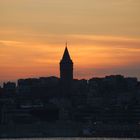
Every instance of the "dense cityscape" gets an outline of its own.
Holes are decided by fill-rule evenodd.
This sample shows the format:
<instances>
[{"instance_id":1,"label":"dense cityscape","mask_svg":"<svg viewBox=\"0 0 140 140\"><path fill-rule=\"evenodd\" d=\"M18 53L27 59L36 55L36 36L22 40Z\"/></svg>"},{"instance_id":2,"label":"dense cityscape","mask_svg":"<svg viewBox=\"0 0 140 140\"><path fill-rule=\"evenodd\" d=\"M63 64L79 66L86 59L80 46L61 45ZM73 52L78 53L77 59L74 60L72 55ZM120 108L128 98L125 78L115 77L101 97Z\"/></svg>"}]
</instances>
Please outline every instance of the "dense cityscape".
<instances>
[{"instance_id":1,"label":"dense cityscape","mask_svg":"<svg viewBox=\"0 0 140 140\"><path fill-rule=\"evenodd\" d=\"M27 79L19 79L17 83L11 82L4 83L2 87L0 87L0 137L55 137L82 137L86 136L90 137L94 137L98 136L102 137L140 137L140 82L134 77L125 77L121 75L112 75L101 78L94 77L88 80L85 79L79 80L73 78L73 62L66 47L62 58L60 62L60 78L52 76L52 77L29 78Z\"/></svg>"}]
</instances>

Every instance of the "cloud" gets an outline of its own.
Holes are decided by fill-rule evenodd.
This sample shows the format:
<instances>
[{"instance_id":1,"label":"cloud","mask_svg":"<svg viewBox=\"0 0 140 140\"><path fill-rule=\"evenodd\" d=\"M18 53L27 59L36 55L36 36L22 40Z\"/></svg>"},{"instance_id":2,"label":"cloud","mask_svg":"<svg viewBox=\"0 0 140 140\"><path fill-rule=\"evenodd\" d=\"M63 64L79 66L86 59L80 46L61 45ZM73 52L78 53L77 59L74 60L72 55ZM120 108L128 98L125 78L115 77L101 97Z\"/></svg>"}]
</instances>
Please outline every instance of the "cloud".
<instances>
[{"instance_id":1,"label":"cloud","mask_svg":"<svg viewBox=\"0 0 140 140\"><path fill-rule=\"evenodd\" d=\"M4 40L0 40L0 44L6 47L7 46L14 46L12 47L20 46L23 42L16 41Z\"/></svg>"},{"instance_id":2,"label":"cloud","mask_svg":"<svg viewBox=\"0 0 140 140\"><path fill-rule=\"evenodd\" d=\"M130 65L119 67L115 66L117 67L107 67L97 68L96 66L88 68L86 68L82 67L79 71L79 69L75 70L75 76L76 78L80 78L80 79L84 78L88 79L94 77L103 77L109 75L123 75L127 77L135 77L139 79L140 81L140 75L139 73L140 69L140 65L136 64L130 64Z\"/></svg>"}]
</instances>

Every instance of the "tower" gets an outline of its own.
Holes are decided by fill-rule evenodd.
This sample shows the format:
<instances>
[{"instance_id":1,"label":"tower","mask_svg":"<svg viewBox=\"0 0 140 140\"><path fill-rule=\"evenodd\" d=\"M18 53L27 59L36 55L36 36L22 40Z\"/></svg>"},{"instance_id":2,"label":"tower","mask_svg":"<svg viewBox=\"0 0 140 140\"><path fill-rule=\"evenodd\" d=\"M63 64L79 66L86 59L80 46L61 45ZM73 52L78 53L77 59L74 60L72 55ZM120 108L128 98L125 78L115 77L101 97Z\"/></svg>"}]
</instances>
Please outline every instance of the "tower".
<instances>
[{"instance_id":1,"label":"tower","mask_svg":"<svg viewBox=\"0 0 140 140\"><path fill-rule=\"evenodd\" d=\"M60 79L62 83L66 84L67 83L71 83L73 79L73 63L70 57L67 47L67 43L66 42L66 47L62 58L60 62Z\"/></svg>"}]
</instances>

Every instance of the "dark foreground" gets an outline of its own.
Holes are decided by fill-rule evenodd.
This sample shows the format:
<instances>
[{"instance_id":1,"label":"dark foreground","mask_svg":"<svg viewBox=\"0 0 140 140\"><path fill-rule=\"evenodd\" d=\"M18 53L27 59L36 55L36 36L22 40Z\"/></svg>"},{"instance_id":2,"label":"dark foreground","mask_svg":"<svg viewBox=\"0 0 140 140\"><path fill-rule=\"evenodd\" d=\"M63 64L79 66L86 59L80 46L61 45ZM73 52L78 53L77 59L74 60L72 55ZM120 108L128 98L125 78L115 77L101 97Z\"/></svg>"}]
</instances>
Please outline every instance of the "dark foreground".
<instances>
[{"instance_id":1,"label":"dark foreground","mask_svg":"<svg viewBox=\"0 0 140 140\"><path fill-rule=\"evenodd\" d=\"M35 137L112 137L123 138L127 137L134 138L140 138L140 82L135 78L126 78L120 75L116 75L114 76L107 76L104 78L93 78L89 80L73 80L70 82L65 82L60 79L56 77L47 77L36 79L22 79L18 80L17 86L13 83L5 83L1 89L0 100L0 137L3 138Z\"/></svg>"},{"instance_id":2,"label":"dark foreground","mask_svg":"<svg viewBox=\"0 0 140 140\"><path fill-rule=\"evenodd\" d=\"M94 124L94 126L86 125L82 123L78 123L69 121L58 121L60 122L50 123L40 123L32 125L27 124L21 125L11 125L13 124L7 125L1 125L0 128L0 138L40 138L38 137L44 138L66 137L64 138L72 137L103 137L126 138L140 138L140 126L132 125L124 125L100 124Z\"/></svg>"}]
</instances>

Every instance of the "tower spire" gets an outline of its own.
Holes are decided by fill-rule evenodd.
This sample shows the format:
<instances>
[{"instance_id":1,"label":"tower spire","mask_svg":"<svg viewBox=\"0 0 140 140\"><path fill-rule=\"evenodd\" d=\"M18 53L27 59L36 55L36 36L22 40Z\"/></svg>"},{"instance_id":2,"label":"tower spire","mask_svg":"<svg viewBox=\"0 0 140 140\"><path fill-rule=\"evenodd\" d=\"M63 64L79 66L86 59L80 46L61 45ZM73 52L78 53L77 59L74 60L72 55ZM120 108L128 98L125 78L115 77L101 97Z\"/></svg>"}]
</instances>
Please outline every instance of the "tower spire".
<instances>
[{"instance_id":1,"label":"tower spire","mask_svg":"<svg viewBox=\"0 0 140 140\"><path fill-rule=\"evenodd\" d=\"M67 42L66 45L64 53L62 59L62 61L67 61L71 60L67 46Z\"/></svg>"}]
</instances>

